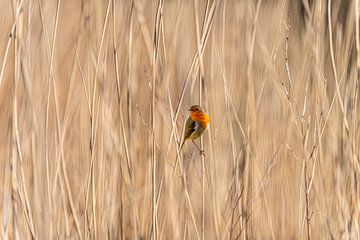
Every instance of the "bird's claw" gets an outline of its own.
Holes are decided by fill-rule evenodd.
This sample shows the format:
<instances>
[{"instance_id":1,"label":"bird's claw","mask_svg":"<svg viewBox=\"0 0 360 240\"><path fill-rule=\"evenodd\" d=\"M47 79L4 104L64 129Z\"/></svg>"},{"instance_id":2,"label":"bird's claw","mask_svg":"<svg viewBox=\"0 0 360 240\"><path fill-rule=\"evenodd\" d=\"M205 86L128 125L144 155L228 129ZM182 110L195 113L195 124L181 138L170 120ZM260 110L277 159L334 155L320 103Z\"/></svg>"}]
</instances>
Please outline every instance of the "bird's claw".
<instances>
[{"instance_id":1,"label":"bird's claw","mask_svg":"<svg viewBox=\"0 0 360 240\"><path fill-rule=\"evenodd\" d=\"M205 155L205 151L203 150L201 150L199 151L200 155L206 156Z\"/></svg>"}]
</instances>

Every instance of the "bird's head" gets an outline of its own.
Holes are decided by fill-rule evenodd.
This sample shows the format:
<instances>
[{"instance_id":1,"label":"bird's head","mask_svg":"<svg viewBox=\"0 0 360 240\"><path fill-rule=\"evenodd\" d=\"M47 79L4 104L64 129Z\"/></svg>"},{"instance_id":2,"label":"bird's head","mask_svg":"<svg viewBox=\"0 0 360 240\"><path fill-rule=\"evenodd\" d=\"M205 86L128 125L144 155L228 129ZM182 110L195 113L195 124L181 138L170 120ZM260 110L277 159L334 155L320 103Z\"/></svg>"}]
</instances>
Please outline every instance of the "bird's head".
<instances>
[{"instance_id":1,"label":"bird's head","mask_svg":"<svg viewBox=\"0 0 360 240\"><path fill-rule=\"evenodd\" d=\"M190 109L187 109L192 113L199 113L204 112L203 108L201 106L197 105L192 105Z\"/></svg>"},{"instance_id":2,"label":"bird's head","mask_svg":"<svg viewBox=\"0 0 360 240\"><path fill-rule=\"evenodd\" d=\"M207 127L210 121L209 115L207 114L201 106L197 105L193 105L189 110L190 111L190 115L191 119L198 122L205 128Z\"/></svg>"}]
</instances>

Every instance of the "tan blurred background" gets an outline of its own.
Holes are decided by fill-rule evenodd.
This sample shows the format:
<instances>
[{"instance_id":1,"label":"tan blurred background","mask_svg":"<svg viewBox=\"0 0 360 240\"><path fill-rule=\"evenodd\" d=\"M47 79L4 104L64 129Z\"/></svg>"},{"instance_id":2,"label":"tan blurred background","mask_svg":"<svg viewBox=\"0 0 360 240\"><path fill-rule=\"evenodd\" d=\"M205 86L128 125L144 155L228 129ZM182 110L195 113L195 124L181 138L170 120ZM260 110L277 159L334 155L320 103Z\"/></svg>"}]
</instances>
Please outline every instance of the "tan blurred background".
<instances>
[{"instance_id":1,"label":"tan blurred background","mask_svg":"<svg viewBox=\"0 0 360 240\"><path fill-rule=\"evenodd\" d=\"M359 172L359 47L359 1L289 0L195 1L142 1L28 0L0 1L0 75L0 239L360 239L359 217L360 199ZM182 152L178 153L183 125L192 104L201 104L211 116L211 125L202 138L205 154L202 158L192 142L186 143Z\"/></svg>"}]
</instances>

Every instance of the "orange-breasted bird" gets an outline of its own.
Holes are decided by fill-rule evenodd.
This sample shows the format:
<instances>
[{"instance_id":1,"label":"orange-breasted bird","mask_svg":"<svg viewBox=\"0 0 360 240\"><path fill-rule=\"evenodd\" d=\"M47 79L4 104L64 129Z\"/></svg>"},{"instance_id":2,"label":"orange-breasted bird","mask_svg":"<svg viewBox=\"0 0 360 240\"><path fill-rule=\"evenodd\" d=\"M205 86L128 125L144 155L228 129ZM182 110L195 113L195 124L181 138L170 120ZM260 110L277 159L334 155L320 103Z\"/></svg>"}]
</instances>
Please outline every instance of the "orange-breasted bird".
<instances>
[{"instance_id":1,"label":"orange-breasted bird","mask_svg":"<svg viewBox=\"0 0 360 240\"><path fill-rule=\"evenodd\" d=\"M204 132L209 125L210 121L210 117L209 116L200 105L194 105L188 110L190 111L190 115L186 122L183 135L183 139L181 144L180 147L180 151L182 148L186 140L191 139L198 149L202 152L199 147L195 144L194 140L200 137Z\"/></svg>"}]
</instances>

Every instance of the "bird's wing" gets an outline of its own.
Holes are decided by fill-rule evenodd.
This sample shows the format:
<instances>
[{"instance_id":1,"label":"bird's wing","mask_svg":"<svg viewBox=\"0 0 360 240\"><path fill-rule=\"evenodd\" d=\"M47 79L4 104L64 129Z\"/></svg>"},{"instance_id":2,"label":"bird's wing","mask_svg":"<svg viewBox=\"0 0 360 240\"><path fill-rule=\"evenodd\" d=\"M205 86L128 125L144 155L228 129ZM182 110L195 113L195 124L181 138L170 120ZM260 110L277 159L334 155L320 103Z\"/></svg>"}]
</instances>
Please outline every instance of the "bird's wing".
<instances>
[{"instance_id":1,"label":"bird's wing","mask_svg":"<svg viewBox=\"0 0 360 240\"><path fill-rule=\"evenodd\" d=\"M183 138L182 142L180 146L180 148L181 150L184 144L186 139L187 140L195 131L196 129L196 122L191 119L191 117L189 117L186 122L184 128Z\"/></svg>"},{"instance_id":2,"label":"bird's wing","mask_svg":"<svg viewBox=\"0 0 360 240\"><path fill-rule=\"evenodd\" d=\"M189 117L186 122L184 135L184 139L186 139L190 137L192 133L193 134L195 132L196 128L196 122L191 119L191 117Z\"/></svg>"}]
</instances>

